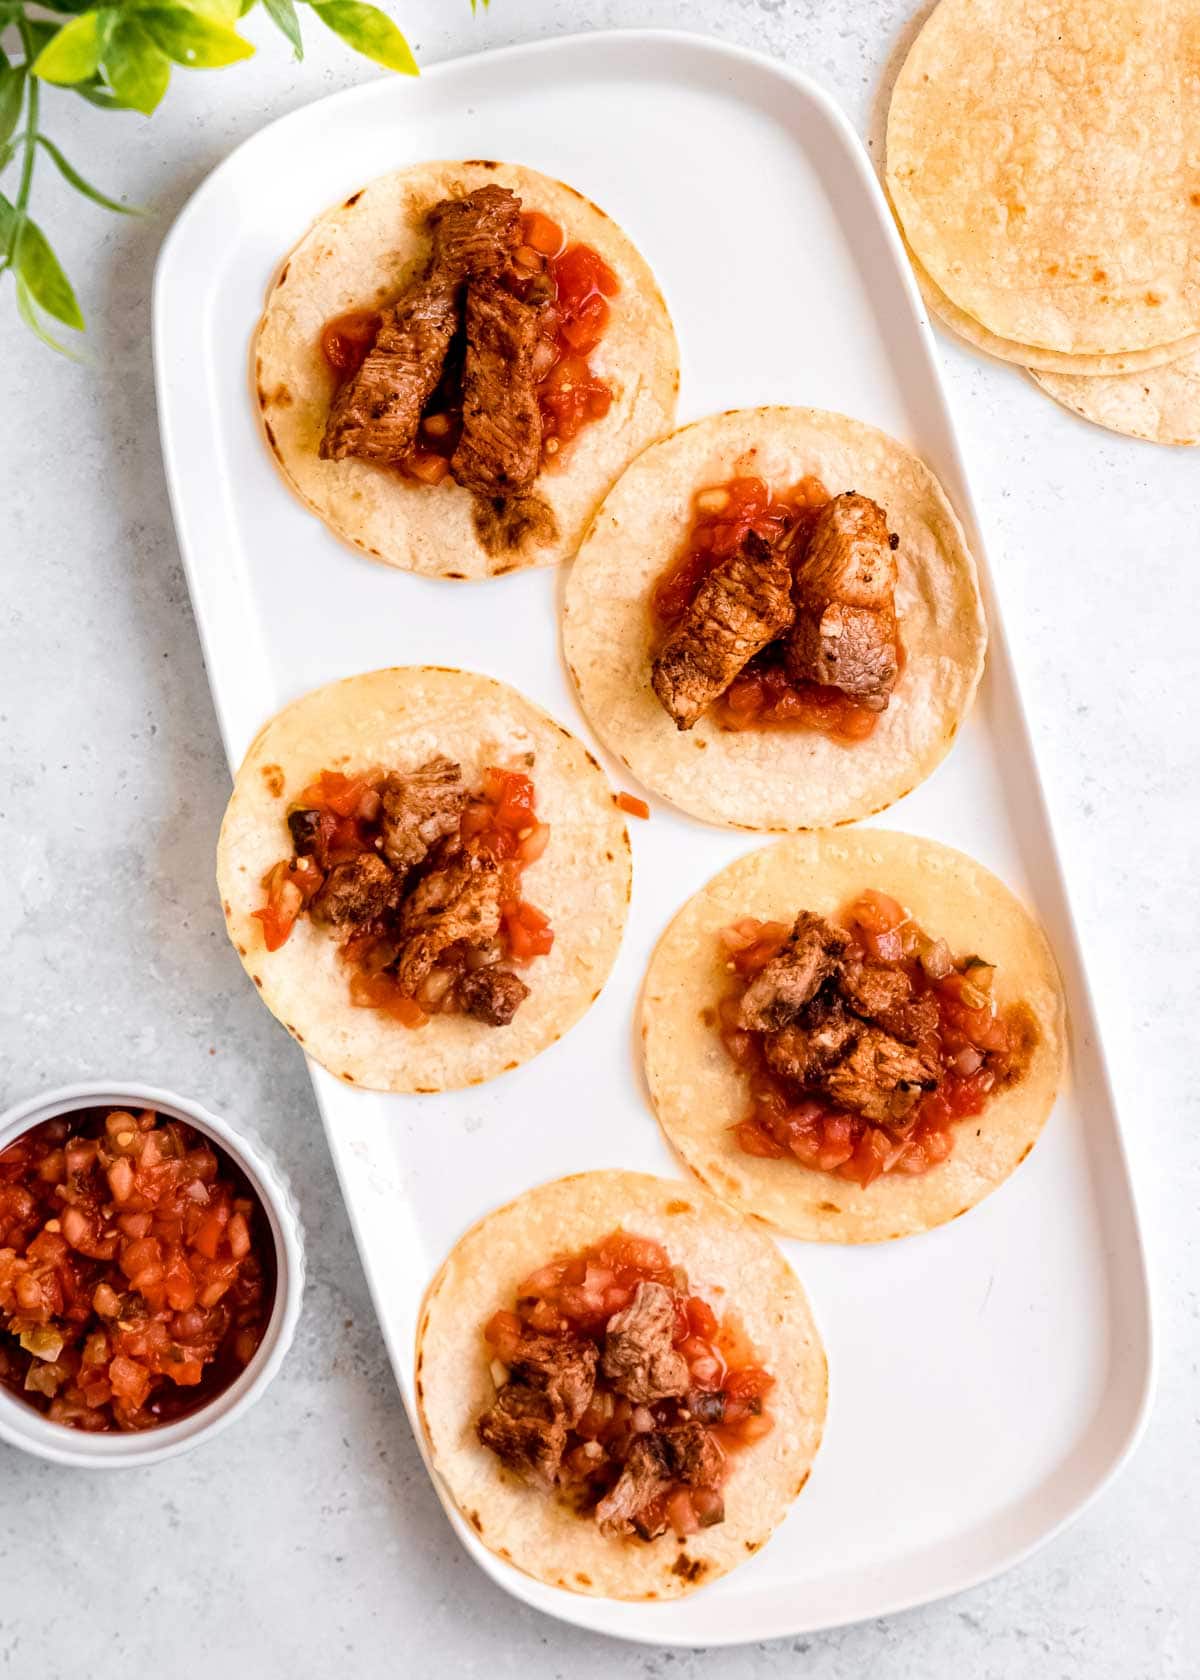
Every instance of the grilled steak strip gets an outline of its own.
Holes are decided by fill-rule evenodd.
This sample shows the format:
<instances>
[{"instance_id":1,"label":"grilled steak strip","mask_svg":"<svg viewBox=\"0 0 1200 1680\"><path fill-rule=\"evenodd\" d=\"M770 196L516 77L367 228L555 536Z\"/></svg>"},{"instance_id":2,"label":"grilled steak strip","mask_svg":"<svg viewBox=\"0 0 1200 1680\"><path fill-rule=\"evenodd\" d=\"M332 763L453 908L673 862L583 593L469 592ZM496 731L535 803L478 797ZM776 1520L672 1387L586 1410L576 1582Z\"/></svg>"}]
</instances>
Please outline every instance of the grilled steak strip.
<instances>
[{"instance_id":1,"label":"grilled steak strip","mask_svg":"<svg viewBox=\"0 0 1200 1680\"><path fill-rule=\"evenodd\" d=\"M689 1372L686 1360L672 1347L675 1315L672 1293L661 1284L646 1280L639 1283L631 1305L609 1318L601 1369L617 1390L635 1403L648 1404L685 1394L689 1384Z\"/></svg>"},{"instance_id":2,"label":"grilled steak strip","mask_svg":"<svg viewBox=\"0 0 1200 1680\"><path fill-rule=\"evenodd\" d=\"M681 731L692 728L704 711L728 688L752 657L794 622L795 612L791 597L792 576L788 561L753 531L748 533L738 551L716 566L701 583L689 609L653 661L651 679L655 695Z\"/></svg>"},{"instance_id":3,"label":"grilled steak strip","mask_svg":"<svg viewBox=\"0 0 1200 1680\"><path fill-rule=\"evenodd\" d=\"M466 352L463 373L462 432L450 466L457 483L483 497L505 497L528 488L537 476L541 449L541 419L533 370L534 351L538 340L539 308L515 297L496 281L484 279L468 285L465 316Z\"/></svg>"},{"instance_id":4,"label":"grilled steak strip","mask_svg":"<svg viewBox=\"0 0 1200 1680\"><path fill-rule=\"evenodd\" d=\"M459 199L444 200L429 213L434 245L428 271L397 302L383 312L375 342L358 371L342 385L333 400L319 451L322 459L338 460L349 457L390 462L406 455L416 439L422 411L438 384L459 319L459 297L464 280L497 272L506 265L519 240L520 201L505 189L489 185Z\"/></svg>"},{"instance_id":5,"label":"grilled steak strip","mask_svg":"<svg viewBox=\"0 0 1200 1680\"><path fill-rule=\"evenodd\" d=\"M837 687L870 710L883 711L887 706L899 672L894 597L897 569L884 511L869 498L850 492L834 497L819 513L795 579L796 621L785 642L785 665L792 678Z\"/></svg>"}]
</instances>

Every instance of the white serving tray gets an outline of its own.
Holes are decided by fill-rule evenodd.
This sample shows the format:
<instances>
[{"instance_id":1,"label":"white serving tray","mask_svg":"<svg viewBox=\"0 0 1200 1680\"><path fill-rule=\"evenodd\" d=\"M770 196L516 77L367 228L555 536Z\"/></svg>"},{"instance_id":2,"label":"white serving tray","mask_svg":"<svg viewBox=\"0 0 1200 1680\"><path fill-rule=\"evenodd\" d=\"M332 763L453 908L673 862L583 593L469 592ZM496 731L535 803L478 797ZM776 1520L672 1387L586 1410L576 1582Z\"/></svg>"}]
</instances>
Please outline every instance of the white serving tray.
<instances>
[{"instance_id":1,"label":"white serving tray","mask_svg":"<svg viewBox=\"0 0 1200 1680\"><path fill-rule=\"evenodd\" d=\"M161 428L175 518L228 756L235 766L263 720L315 684L378 666L431 661L478 669L513 682L590 741L559 656L559 576L538 570L475 586L424 581L373 563L340 544L289 494L261 439L246 377L251 337L276 266L314 217L379 173L427 158L495 156L563 177L608 210L636 239L664 287L683 349L680 421L732 406L788 401L842 410L897 433L934 465L983 558L979 533L922 306L864 150L830 99L801 73L707 38L625 31L546 41L434 66L417 82L389 78L316 103L266 127L213 173L181 214L158 262L154 332ZM495 1560L451 1513L458 1534L481 1566L518 1598L582 1626L649 1642L703 1645L771 1638L886 1613L960 1589L1006 1567L1080 1511L1132 1448L1147 1410L1154 1361L1147 1284L1133 1197L1094 1017L1001 624L1002 579L986 580L992 635L989 670L978 705L945 765L882 820L971 851L1027 896L1046 924L1064 972L1073 1030L1073 1078L1030 1161L969 1217L921 1237L869 1249L784 1244L809 1291L828 1346L832 1387L827 1433L809 1486L768 1548L731 1577L671 1605L617 1604L546 1589ZM602 998L567 1039L521 1070L463 1094L412 1099L353 1092L313 1067L315 1088L398 1384L412 1416L412 1347L421 1292L449 1245L480 1214L538 1181L577 1169L618 1166L675 1174L644 1092L632 1023L651 946L676 907L726 861L761 841L697 824L654 800L652 821L633 823L635 889L624 947ZM601 752L618 787L632 782Z\"/></svg>"}]
</instances>

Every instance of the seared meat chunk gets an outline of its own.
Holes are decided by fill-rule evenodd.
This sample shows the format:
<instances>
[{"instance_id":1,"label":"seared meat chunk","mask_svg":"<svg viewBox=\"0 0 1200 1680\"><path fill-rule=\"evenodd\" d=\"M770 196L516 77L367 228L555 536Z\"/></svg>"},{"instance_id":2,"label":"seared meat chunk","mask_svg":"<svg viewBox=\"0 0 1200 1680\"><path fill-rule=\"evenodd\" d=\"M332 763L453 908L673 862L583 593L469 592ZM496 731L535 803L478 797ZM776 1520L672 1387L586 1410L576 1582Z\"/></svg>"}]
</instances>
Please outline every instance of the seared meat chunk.
<instances>
[{"instance_id":1,"label":"seared meat chunk","mask_svg":"<svg viewBox=\"0 0 1200 1680\"><path fill-rule=\"evenodd\" d=\"M529 988L514 972L494 966L490 966L464 973L458 981L457 990L464 1013L491 1026L503 1026L510 1023L518 1007L529 994Z\"/></svg>"},{"instance_id":2,"label":"seared meat chunk","mask_svg":"<svg viewBox=\"0 0 1200 1680\"><path fill-rule=\"evenodd\" d=\"M403 944L396 970L401 989L413 996L443 952L460 941L472 946L486 943L499 932L501 880L495 861L485 854L466 851L424 877L404 902L399 931Z\"/></svg>"},{"instance_id":3,"label":"seared meat chunk","mask_svg":"<svg viewBox=\"0 0 1200 1680\"><path fill-rule=\"evenodd\" d=\"M457 831L459 818L467 797L459 765L443 756L436 756L408 774L388 773L380 785L381 804L380 837L384 857L399 871L404 872L423 862L437 841Z\"/></svg>"},{"instance_id":4,"label":"seared meat chunk","mask_svg":"<svg viewBox=\"0 0 1200 1680\"><path fill-rule=\"evenodd\" d=\"M675 1483L697 1488L719 1487L725 1458L719 1446L702 1424L694 1421L636 1436L618 1481L596 1508L595 1515L602 1532L614 1536L638 1535L649 1540L666 1531L666 1516L651 1509ZM709 1520L720 1521L716 1513Z\"/></svg>"},{"instance_id":5,"label":"seared meat chunk","mask_svg":"<svg viewBox=\"0 0 1200 1680\"><path fill-rule=\"evenodd\" d=\"M366 853L352 860L334 865L309 907L313 921L329 926L341 935L363 930L380 921L399 906L403 888L403 882L376 853Z\"/></svg>"},{"instance_id":6,"label":"seared meat chunk","mask_svg":"<svg viewBox=\"0 0 1200 1680\"><path fill-rule=\"evenodd\" d=\"M457 482L480 496L502 498L530 487L538 472L541 448L541 419L533 370L534 351L539 338L539 309L514 296L496 281L486 280L469 285L466 306L466 353L463 374L462 432L450 466Z\"/></svg>"},{"instance_id":7,"label":"seared meat chunk","mask_svg":"<svg viewBox=\"0 0 1200 1680\"><path fill-rule=\"evenodd\" d=\"M785 944L748 985L741 1001L741 1025L749 1030L772 1031L794 1019L804 1005L811 1001L825 982L837 974L850 940L845 932L822 917L807 911L801 911Z\"/></svg>"},{"instance_id":8,"label":"seared meat chunk","mask_svg":"<svg viewBox=\"0 0 1200 1680\"><path fill-rule=\"evenodd\" d=\"M433 237L433 270L457 282L500 272L506 267L520 242L520 201L510 190L494 185L487 185L459 198L449 198L435 205L429 216Z\"/></svg>"},{"instance_id":9,"label":"seared meat chunk","mask_svg":"<svg viewBox=\"0 0 1200 1680\"><path fill-rule=\"evenodd\" d=\"M820 510L795 578L796 621L785 642L785 664L791 677L837 687L870 710L885 710L899 672L894 594L898 571L884 511L869 498L850 492L835 497Z\"/></svg>"},{"instance_id":10,"label":"seared meat chunk","mask_svg":"<svg viewBox=\"0 0 1200 1680\"><path fill-rule=\"evenodd\" d=\"M342 384L333 400L319 450L320 458L337 461L348 457L385 462L399 460L410 450L416 438L422 411L437 386L457 324L457 284L435 272L412 288L396 303L384 311L375 341L358 370Z\"/></svg>"},{"instance_id":11,"label":"seared meat chunk","mask_svg":"<svg viewBox=\"0 0 1200 1680\"><path fill-rule=\"evenodd\" d=\"M675 1317L673 1293L658 1282L641 1281L630 1305L608 1319L601 1370L617 1390L635 1403L648 1404L686 1393L690 1376L686 1360L672 1345Z\"/></svg>"},{"instance_id":12,"label":"seared meat chunk","mask_svg":"<svg viewBox=\"0 0 1200 1680\"><path fill-rule=\"evenodd\" d=\"M297 857L311 855L317 848L320 826L320 814L317 810L300 808L292 811L288 814L287 821L293 844L293 849Z\"/></svg>"},{"instance_id":13,"label":"seared meat chunk","mask_svg":"<svg viewBox=\"0 0 1200 1680\"><path fill-rule=\"evenodd\" d=\"M430 212L434 248L426 274L383 313L375 342L359 368L339 389L331 406L319 452L322 459L339 460L348 456L380 462L402 459L415 442L423 408L438 385L459 318L459 297L464 280L498 271L506 265L519 240L520 203L508 190L489 185L461 198L445 200Z\"/></svg>"},{"instance_id":14,"label":"seared meat chunk","mask_svg":"<svg viewBox=\"0 0 1200 1680\"><path fill-rule=\"evenodd\" d=\"M754 532L749 532L738 551L718 564L700 584L692 603L653 661L651 679L655 695L681 731L690 729L709 706L727 689L751 658L791 624L796 613L791 600L791 571L787 560Z\"/></svg>"},{"instance_id":15,"label":"seared meat chunk","mask_svg":"<svg viewBox=\"0 0 1200 1680\"><path fill-rule=\"evenodd\" d=\"M863 1025L844 1055L818 1075L817 1087L838 1105L877 1125L901 1129L912 1120L913 1112L922 1095L938 1088L937 1061L873 1026Z\"/></svg>"},{"instance_id":16,"label":"seared meat chunk","mask_svg":"<svg viewBox=\"0 0 1200 1680\"><path fill-rule=\"evenodd\" d=\"M596 1344L585 1338L568 1335L548 1335L525 1333L510 1367L510 1381L543 1391L570 1426L574 1425L586 1410L594 1392L597 1355Z\"/></svg>"},{"instance_id":17,"label":"seared meat chunk","mask_svg":"<svg viewBox=\"0 0 1200 1680\"><path fill-rule=\"evenodd\" d=\"M849 1007L857 1014L875 1022L887 1032L909 1044L915 1044L938 1029L939 1013L935 999L927 994L915 999L910 981L903 971L885 966L847 959L842 966L839 987Z\"/></svg>"},{"instance_id":18,"label":"seared meat chunk","mask_svg":"<svg viewBox=\"0 0 1200 1680\"><path fill-rule=\"evenodd\" d=\"M548 1487L552 1485L559 1470L566 1443L568 1426L565 1415L546 1391L515 1383L507 1383L500 1390L493 1405L478 1418L475 1428L480 1442L498 1455L507 1468L524 1479Z\"/></svg>"},{"instance_id":19,"label":"seared meat chunk","mask_svg":"<svg viewBox=\"0 0 1200 1680\"><path fill-rule=\"evenodd\" d=\"M862 1023L846 1012L839 999L835 997L817 999L803 1011L800 1019L766 1035L763 1041L764 1057L773 1071L800 1087L811 1087L818 1083L823 1072L847 1052L857 1038Z\"/></svg>"}]
</instances>

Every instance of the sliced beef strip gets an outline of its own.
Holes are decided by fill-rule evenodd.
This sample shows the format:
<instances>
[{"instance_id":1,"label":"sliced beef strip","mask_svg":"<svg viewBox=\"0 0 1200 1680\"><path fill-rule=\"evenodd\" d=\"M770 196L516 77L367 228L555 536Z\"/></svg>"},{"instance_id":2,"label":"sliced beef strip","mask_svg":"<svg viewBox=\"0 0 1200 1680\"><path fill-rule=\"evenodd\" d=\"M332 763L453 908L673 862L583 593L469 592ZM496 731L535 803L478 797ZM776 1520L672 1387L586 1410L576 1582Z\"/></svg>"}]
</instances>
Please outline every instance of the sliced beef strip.
<instances>
[{"instance_id":1,"label":"sliced beef strip","mask_svg":"<svg viewBox=\"0 0 1200 1680\"><path fill-rule=\"evenodd\" d=\"M403 904L399 932L403 944L395 973L402 990L413 996L445 950L461 941L473 947L487 942L499 933L501 880L497 865L487 854L465 851L422 878Z\"/></svg>"},{"instance_id":2,"label":"sliced beef strip","mask_svg":"<svg viewBox=\"0 0 1200 1680\"><path fill-rule=\"evenodd\" d=\"M651 1281L640 1282L630 1305L608 1319L601 1371L618 1391L637 1404L648 1404L687 1393L689 1372L686 1360L672 1345L675 1319L674 1296L664 1285Z\"/></svg>"},{"instance_id":3,"label":"sliced beef strip","mask_svg":"<svg viewBox=\"0 0 1200 1680\"><path fill-rule=\"evenodd\" d=\"M525 1333L510 1366L510 1381L538 1389L547 1395L569 1425L575 1425L586 1410L594 1392L598 1349L590 1339L568 1335L557 1336Z\"/></svg>"},{"instance_id":4,"label":"sliced beef strip","mask_svg":"<svg viewBox=\"0 0 1200 1680\"><path fill-rule=\"evenodd\" d=\"M768 1031L777 1029L796 1017L801 1009L814 998L822 986L839 972L840 963L850 943L848 935L834 924L811 912L801 910L785 945L748 984L741 1001L741 1025L749 1030Z\"/></svg>"},{"instance_id":5,"label":"sliced beef strip","mask_svg":"<svg viewBox=\"0 0 1200 1680\"><path fill-rule=\"evenodd\" d=\"M769 1067L779 1075L801 1088L810 1087L820 1079L822 1072L844 1055L856 1040L862 1024L852 1015L848 1014L836 996L829 998L823 996L805 1008L800 1019L764 1036L763 1051Z\"/></svg>"},{"instance_id":6,"label":"sliced beef strip","mask_svg":"<svg viewBox=\"0 0 1200 1680\"><path fill-rule=\"evenodd\" d=\"M616 1485L596 1506L595 1517L603 1533L615 1536L637 1535L649 1540L666 1531L666 1517L652 1518L649 1509L675 1483L697 1488L719 1487L725 1458L718 1444L701 1423L693 1421L637 1436Z\"/></svg>"},{"instance_id":7,"label":"sliced beef strip","mask_svg":"<svg viewBox=\"0 0 1200 1680\"><path fill-rule=\"evenodd\" d=\"M568 1427L565 1414L546 1391L517 1383L509 1383L500 1388L494 1404L477 1419L476 1430L480 1442L498 1455L507 1468L524 1479L546 1487L552 1486L559 1470L566 1444Z\"/></svg>"},{"instance_id":8,"label":"sliced beef strip","mask_svg":"<svg viewBox=\"0 0 1200 1680\"><path fill-rule=\"evenodd\" d=\"M939 1023L939 1013L935 999L929 994L914 998L909 978L900 970L848 958L843 962L839 980L839 990L850 1008L857 1014L872 1021L907 1044L915 1045L936 1031Z\"/></svg>"},{"instance_id":9,"label":"sliced beef strip","mask_svg":"<svg viewBox=\"0 0 1200 1680\"><path fill-rule=\"evenodd\" d=\"M359 857L333 866L308 908L314 921L330 927L340 934L351 934L381 921L399 907L404 883L376 853L366 853Z\"/></svg>"},{"instance_id":10,"label":"sliced beef strip","mask_svg":"<svg viewBox=\"0 0 1200 1680\"><path fill-rule=\"evenodd\" d=\"M785 666L792 678L837 687L870 710L885 710L899 673L894 593L898 571L884 511L869 498L850 492L835 497L820 510L795 574L796 621L785 642Z\"/></svg>"},{"instance_id":11,"label":"sliced beef strip","mask_svg":"<svg viewBox=\"0 0 1200 1680\"><path fill-rule=\"evenodd\" d=\"M469 284L466 305L466 351L463 374L462 432L450 466L457 483L485 498L503 498L528 489L538 474L543 430L532 363L539 336L539 308L515 297L495 280L482 280Z\"/></svg>"},{"instance_id":12,"label":"sliced beef strip","mask_svg":"<svg viewBox=\"0 0 1200 1680\"><path fill-rule=\"evenodd\" d=\"M423 862L438 841L455 832L468 796L459 765L443 756L437 756L407 774L388 773L380 784L381 805L380 840L384 856L393 867L404 873Z\"/></svg>"},{"instance_id":13,"label":"sliced beef strip","mask_svg":"<svg viewBox=\"0 0 1200 1680\"><path fill-rule=\"evenodd\" d=\"M787 560L754 532L748 533L739 551L719 563L700 585L689 609L653 660L651 682L657 698L681 731L690 729L709 706L728 688L752 657L792 624L795 614L791 596L791 571Z\"/></svg>"},{"instance_id":14,"label":"sliced beef strip","mask_svg":"<svg viewBox=\"0 0 1200 1680\"><path fill-rule=\"evenodd\" d=\"M939 1078L936 1060L875 1027L863 1024L844 1054L817 1075L814 1086L828 1096L835 1104L875 1124L901 1130L914 1118L914 1110L922 1095L937 1088Z\"/></svg>"},{"instance_id":15,"label":"sliced beef strip","mask_svg":"<svg viewBox=\"0 0 1200 1680\"><path fill-rule=\"evenodd\" d=\"M462 974L457 987L458 995L462 1008L467 1015L488 1025L497 1027L510 1024L519 1006L529 994L529 987L513 972L493 965Z\"/></svg>"},{"instance_id":16,"label":"sliced beef strip","mask_svg":"<svg viewBox=\"0 0 1200 1680\"><path fill-rule=\"evenodd\" d=\"M429 215L434 239L431 260L425 275L383 313L375 342L357 372L343 383L333 399L319 451L321 459L338 460L351 456L374 461L395 461L407 454L416 439L422 411L438 385L459 320L459 300L463 281L495 272L507 265L519 239L520 202L508 190L489 185L461 198L442 201Z\"/></svg>"}]
</instances>

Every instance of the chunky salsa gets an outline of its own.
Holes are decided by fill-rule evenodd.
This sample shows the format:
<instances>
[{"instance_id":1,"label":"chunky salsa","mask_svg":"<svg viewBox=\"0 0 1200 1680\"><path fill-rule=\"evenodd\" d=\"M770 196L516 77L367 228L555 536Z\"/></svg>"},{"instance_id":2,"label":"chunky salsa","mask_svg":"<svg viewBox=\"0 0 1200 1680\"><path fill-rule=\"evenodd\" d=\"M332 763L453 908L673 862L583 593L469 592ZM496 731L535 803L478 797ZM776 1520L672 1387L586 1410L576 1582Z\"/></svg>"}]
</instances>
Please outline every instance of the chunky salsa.
<instances>
[{"instance_id":1,"label":"chunky salsa","mask_svg":"<svg viewBox=\"0 0 1200 1680\"><path fill-rule=\"evenodd\" d=\"M650 601L656 639L669 635L687 614L703 581L723 562L738 553L750 532L778 550L785 549L794 576L802 564L817 516L832 498L821 480L810 476L777 493L759 476L738 476L722 484L705 487L694 495L691 526L677 556L656 584ZM712 704L711 714L724 730L783 727L817 731L847 744L868 738L881 714L834 685L799 678L786 668L782 638L768 642L740 671Z\"/></svg>"},{"instance_id":2,"label":"chunky salsa","mask_svg":"<svg viewBox=\"0 0 1200 1680\"><path fill-rule=\"evenodd\" d=\"M944 940L931 938L889 895L870 889L851 904L836 924L802 912L795 925L744 918L724 929L721 938L734 984L717 1009L725 1049L750 1080L750 1110L732 1129L738 1147L748 1155L795 1160L866 1187L883 1173L921 1174L945 1160L954 1150L956 1124L983 1112L991 1095L1021 1078L1037 1038L1036 1022L1023 1002L999 1008L993 995L994 968L978 956L954 958Z\"/></svg>"},{"instance_id":3,"label":"chunky salsa","mask_svg":"<svg viewBox=\"0 0 1200 1680\"><path fill-rule=\"evenodd\" d=\"M381 1011L408 1028L420 1028L436 1013L464 1013L493 1026L506 1025L529 991L514 969L550 952L555 935L545 914L523 897L522 875L550 844L550 826L538 819L534 780L520 768L489 768L475 791L466 787L458 764L438 757L406 774L373 769L351 773L324 769L301 794L287 815L294 855L275 864L262 879L267 901L256 912L268 952L282 948L302 913L337 934L353 1005Z\"/></svg>"},{"instance_id":4,"label":"chunky salsa","mask_svg":"<svg viewBox=\"0 0 1200 1680\"><path fill-rule=\"evenodd\" d=\"M154 1112L92 1109L45 1121L0 1152L0 1383L55 1422L90 1432L148 1429L193 1413L229 1386L255 1355L270 1316L275 1290L274 1249L261 1206L238 1168L195 1128Z\"/></svg>"},{"instance_id":5,"label":"chunky salsa","mask_svg":"<svg viewBox=\"0 0 1200 1680\"><path fill-rule=\"evenodd\" d=\"M723 1520L729 1456L769 1433L774 1423L767 1401L774 1382L732 1311L719 1316L657 1241L618 1229L601 1242L540 1267L519 1286L514 1309L497 1311L484 1329L497 1396L477 1422L478 1437L514 1473L557 1494L612 1536L652 1539L670 1529L681 1538Z\"/></svg>"},{"instance_id":6,"label":"chunky salsa","mask_svg":"<svg viewBox=\"0 0 1200 1680\"><path fill-rule=\"evenodd\" d=\"M572 441L587 424L608 414L613 396L611 385L597 373L589 359L603 338L610 318L610 301L620 290L618 278L591 245L568 241L559 224L538 211L524 211L520 217L521 239L505 283L522 301L539 303L539 336L532 363L541 420L541 469L550 471L564 463ZM416 443L396 464L408 476L429 485L445 480L462 431L462 346L452 349L436 389L424 408ZM357 372L374 343L382 318L378 311L360 309L327 320L320 335L323 355L341 383Z\"/></svg>"}]
</instances>

